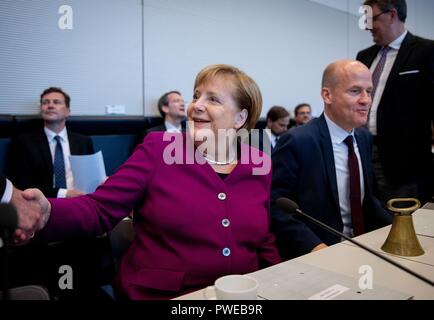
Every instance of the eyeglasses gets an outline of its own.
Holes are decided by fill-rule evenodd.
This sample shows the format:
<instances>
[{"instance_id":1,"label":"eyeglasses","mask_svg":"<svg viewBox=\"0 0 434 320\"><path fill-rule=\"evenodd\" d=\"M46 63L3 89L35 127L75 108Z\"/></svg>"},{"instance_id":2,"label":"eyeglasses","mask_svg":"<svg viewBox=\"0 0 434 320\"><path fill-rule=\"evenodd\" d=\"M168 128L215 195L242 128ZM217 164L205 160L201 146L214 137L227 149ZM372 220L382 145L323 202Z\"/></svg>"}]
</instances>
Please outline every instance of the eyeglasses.
<instances>
[{"instance_id":1,"label":"eyeglasses","mask_svg":"<svg viewBox=\"0 0 434 320\"><path fill-rule=\"evenodd\" d=\"M385 10L387 11L383 11L373 16L372 17L372 21L375 21L378 17L391 11L392 10Z\"/></svg>"}]
</instances>

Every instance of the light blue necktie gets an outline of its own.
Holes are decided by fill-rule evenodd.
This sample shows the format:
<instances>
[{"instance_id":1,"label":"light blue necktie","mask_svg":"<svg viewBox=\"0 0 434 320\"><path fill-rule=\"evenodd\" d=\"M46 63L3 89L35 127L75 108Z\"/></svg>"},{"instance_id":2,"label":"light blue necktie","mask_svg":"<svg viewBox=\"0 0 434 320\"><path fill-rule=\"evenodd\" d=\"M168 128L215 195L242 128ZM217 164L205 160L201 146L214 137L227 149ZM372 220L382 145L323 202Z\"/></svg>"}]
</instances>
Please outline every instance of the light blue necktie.
<instances>
[{"instance_id":1,"label":"light blue necktie","mask_svg":"<svg viewBox=\"0 0 434 320\"><path fill-rule=\"evenodd\" d=\"M65 189L66 188L66 184L65 169L63 151L61 143L61 139L60 136L56 135L55 137L56 143L54 159L54 167L55 187L57 188L61 188Z\"/></svg>"}]
</instances>

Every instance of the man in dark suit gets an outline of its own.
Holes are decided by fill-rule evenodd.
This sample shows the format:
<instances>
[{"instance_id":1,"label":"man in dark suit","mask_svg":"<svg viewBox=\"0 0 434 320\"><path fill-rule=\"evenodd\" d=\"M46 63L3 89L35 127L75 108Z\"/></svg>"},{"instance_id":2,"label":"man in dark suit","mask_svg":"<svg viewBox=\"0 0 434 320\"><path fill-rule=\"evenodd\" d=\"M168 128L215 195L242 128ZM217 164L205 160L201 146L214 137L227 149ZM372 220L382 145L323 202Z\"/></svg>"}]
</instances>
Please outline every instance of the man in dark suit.
<instances>
[{"instance_id":1,"label":"man in dark suit","mask_svg":"<svg viewBox=\"0 0 434 320\"><path fill-rule=\"evenodd\" d=\"M264 130L255 129L251 131L250 137L251 141L251 145L266 153L270 156L280 136L287 131L290 121L290 114L284 107L280 106L273 106L268 110L266 117L266 126Z\"/></svg>"},{"instance_id":2,"label":"man in dark suit","mask_svg":"<svg viewBox=\"0 0 434 320\"><path fill-rule=\"evenodd\" d=\"M357 59L369 67L373 75L374 90L372 107L368 123L369 131L374 135L373 158L379 198L384 203L391 198L404 197L416 197L424 202L429 200L432 195L432 177L433 171L431 146L432 126L434 114L434 41L421 38L413 35L405 29L405 24L407 9L405 0L367 0L364 4L372 7L372 27L371 31L375 45L358 53Z\"/></svg>"},{"instance_id":3,"label":"man in dark suit","mask_svg":"<svg viewBox=\"0 0 434 320\"><path fill-rule=\"evenodd\" d=\"M357 61L343 60L330 64L324 72L321 92L324 103L324 113L319 117L300 127L290 131L280 138L273 154L273 175L271 195L272 203L271 211L272 219L272 229L276 236L277 245L283 259L289 259L327 246L339 242L341 239L301 218L295 217L277 208L275 201L282 196L296 201L302 210L334 228L350 236L358 235L389 223L391 219L388 213L383 210L377 199L373 196L370 134L366 129L354 129L366 123L371 101L370 95L372 88L371 74L363 64Z\"/></svg>"},{"instance_id":4,"label":"man in dark suit","mask_svg":"<svg viewBox=\"0 0 434 320\"><path fill-rule=\"evenodd\" d=\"M93 153L93 145L91 139L88 137L68 131L65 125L67 119L70 114L70 97L63 91L59 88L52 87L47 89L42 93L40 98L41 108L41 115L44 121L44 129L34 132L21 135L14 139L11 144L9 159L9 169L8 176L19 189L38 188L43 192L46 197L72 197L84 194L79 190L74 189L72 174L70 167L69 155L84 155ZM62 176L65 183L61 186L57 182L54 168L55 164L56 150L58 144L60 144L62 151L63 168Z\"/></svg>"},{"instance_id":5,"label":"man in dark suit","mask_svg":"<svg viewBox=\"0 0 434 320\"><path fill-rule=\"evenodd\" d=\"M84 155L93 153L93 145L90 138L67 130L66 121L70 114L70 96L60 88L51 87L43 91L40 97L41 116L44 121L44 128L35 132L24 134L14 139L11 144L9 163L9 176L12 182L20 189L37 188L41 190L46 197L55 198L76 197L84 193L74 188L69 159L69 155ZM88 238L77 241L69 241L53 244L47 244L37 236L28 245L15 248L10 257L12 267L10 275L12 284L16 286L32 283L44 284L55 297L66 298L93 295L97 287L97 278L101 252L99 245L105 246L104 239L100 241L94 238ZM75 290L60 290L58 286L59 275L58 270L61 265L69 265L73 268L75 275L74 286ZM57 168L56 161L61 163L62 171Z\"/></svg>"},{"instance_id":6,"label":"man in dark suit","mask_svg":"<svg viewBox=\"0 0 434 320\"><path fill-rule=\"evenodd\" d=\"M180 92L176 91L169 91L161 96L158 102L158 109L160 113L164 120L164 124L150 128L145 132L144 136L150 132L162 131L173 132L171 133L185 131L185 107L184 100Z\"/></svg>"}]
</instances>

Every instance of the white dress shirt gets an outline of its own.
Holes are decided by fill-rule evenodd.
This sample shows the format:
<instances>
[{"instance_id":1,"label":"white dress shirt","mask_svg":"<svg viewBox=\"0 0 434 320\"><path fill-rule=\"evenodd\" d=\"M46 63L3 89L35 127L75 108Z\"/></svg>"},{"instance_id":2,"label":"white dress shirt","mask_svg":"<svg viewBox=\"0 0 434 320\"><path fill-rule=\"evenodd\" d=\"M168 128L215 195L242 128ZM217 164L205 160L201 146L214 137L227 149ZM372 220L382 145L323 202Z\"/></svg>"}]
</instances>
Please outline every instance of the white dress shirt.
<instances>
[{"instance_id":1,"label":"white dress shirt","mask_svg":"<svg viewBox=\"0 0 434 320\"><path fill-rule=\"evenodd\" d=\"M270 142L272 148L274 148L277 142L278 138L278 136L274 135L270 129L265 129L265 133L266 132Z\"/></svg>"},{"instance_id":2,"label":"white dress shirt","mask_svg":"<svg viewBox=\"0 0 434 320\"><path fill-rule=\"evenodd\" d=\"M182 125L176 126L169 122L165 121L166 132L173 133L181 133L182 131Z\"/></svg>"},{"instance_id":3,"label":"white dress shirt","mask_svg":"<svg viewBox=\"0 0 434 320\"><path fill-rule=\"evenodd\" d=\"M44 126L44 131L47 137L50 149L51 157L52 157L53 165L54 167L54 162L55 150L57 142L55 139L56 135L60 136L61 145L63 150L64 162L65 166L66 180L67 189L60 188L57 195L58 198L65 198L68 189L73 189L73 178L69 156L71 155L70 150L69 142L66 128L57 134ZM54 171L53 173L53 187L54 185Z\"/></svg>"},{"instance_id":4,"label":"white dress shirt","mask_svg":"<svg viewBox=\"0 0 434 320\"><path fill-rule=\"evenodd\" d=\"M339 202L342 219L344 227L343 231L344 235L353 236L350 199L350 187L348 161L348 147L344 141L348 135L353 135L353 143L355 152L358 159L360 179L361 197L363 203L364 196L364 183L363 170L360 155L355 137L354 136L354 130L348 132L337 125L324 114L331 138L333 149L334 158Z\"/></svg>"},{"instance_id":5,"label":"white dress shirt","mask_svg":"<svg viewBox=\"0 0 434 320\"><path fill-rule=\"evenodd\" d=\"M377 135L377 112L378 106L380 101L389 76L397 56L402 43L408 32L407 29L405 32L387 46L391 48L387 54L385 64L377 85L374 98L373 97L368 126L369 131L374 135ZM381 49L377 56L374 60L370 68L371 73L373 73L381 57Z\"/></svg>"},{"instance_id":6,"label":"white dress shirt","mask_svg":"<svg viewBox=\"0 0 434 320\"><path fill-rule=\"evenodd\" d=\"M6 180L6 187L2 197L0 201L0 203L8 203L11 201L13 190L13 186L11 182L7 179Z\"/></svg>"}]
</instances>

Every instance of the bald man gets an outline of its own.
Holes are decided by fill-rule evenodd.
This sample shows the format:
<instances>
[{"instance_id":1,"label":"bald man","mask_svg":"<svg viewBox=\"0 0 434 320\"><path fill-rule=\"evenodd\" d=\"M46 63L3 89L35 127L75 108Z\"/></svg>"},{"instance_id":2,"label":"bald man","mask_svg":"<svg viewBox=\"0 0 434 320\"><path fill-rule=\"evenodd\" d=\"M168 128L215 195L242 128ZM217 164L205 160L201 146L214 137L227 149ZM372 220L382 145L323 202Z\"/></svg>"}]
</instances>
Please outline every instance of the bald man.
<instances>
[{"instance_id":1,"label":"bald man","mask_svg":"<svg viewBox=\"0 0 434 320\"><path fill-rule=\"evenodd\" d=\"M371 161L371 136L367 130L359 127L365 124L371 104L372 79L369 69L360 62L349 60L343 60L329 64L323 74L321 94L324 104L324 111L322 115L296 130L291 131L280 138L273 153L272 208L272 229L276 236L278 248L283 259L288 259L314 251L339 242L341 239L301 218L292 216L276 207L275 200L281 197L286 197L295 201L304 212L349 236L355 236L391 223L391 217L381 206L379 202L373 195L373 175Z\"/></svg>"}]
</instances>

